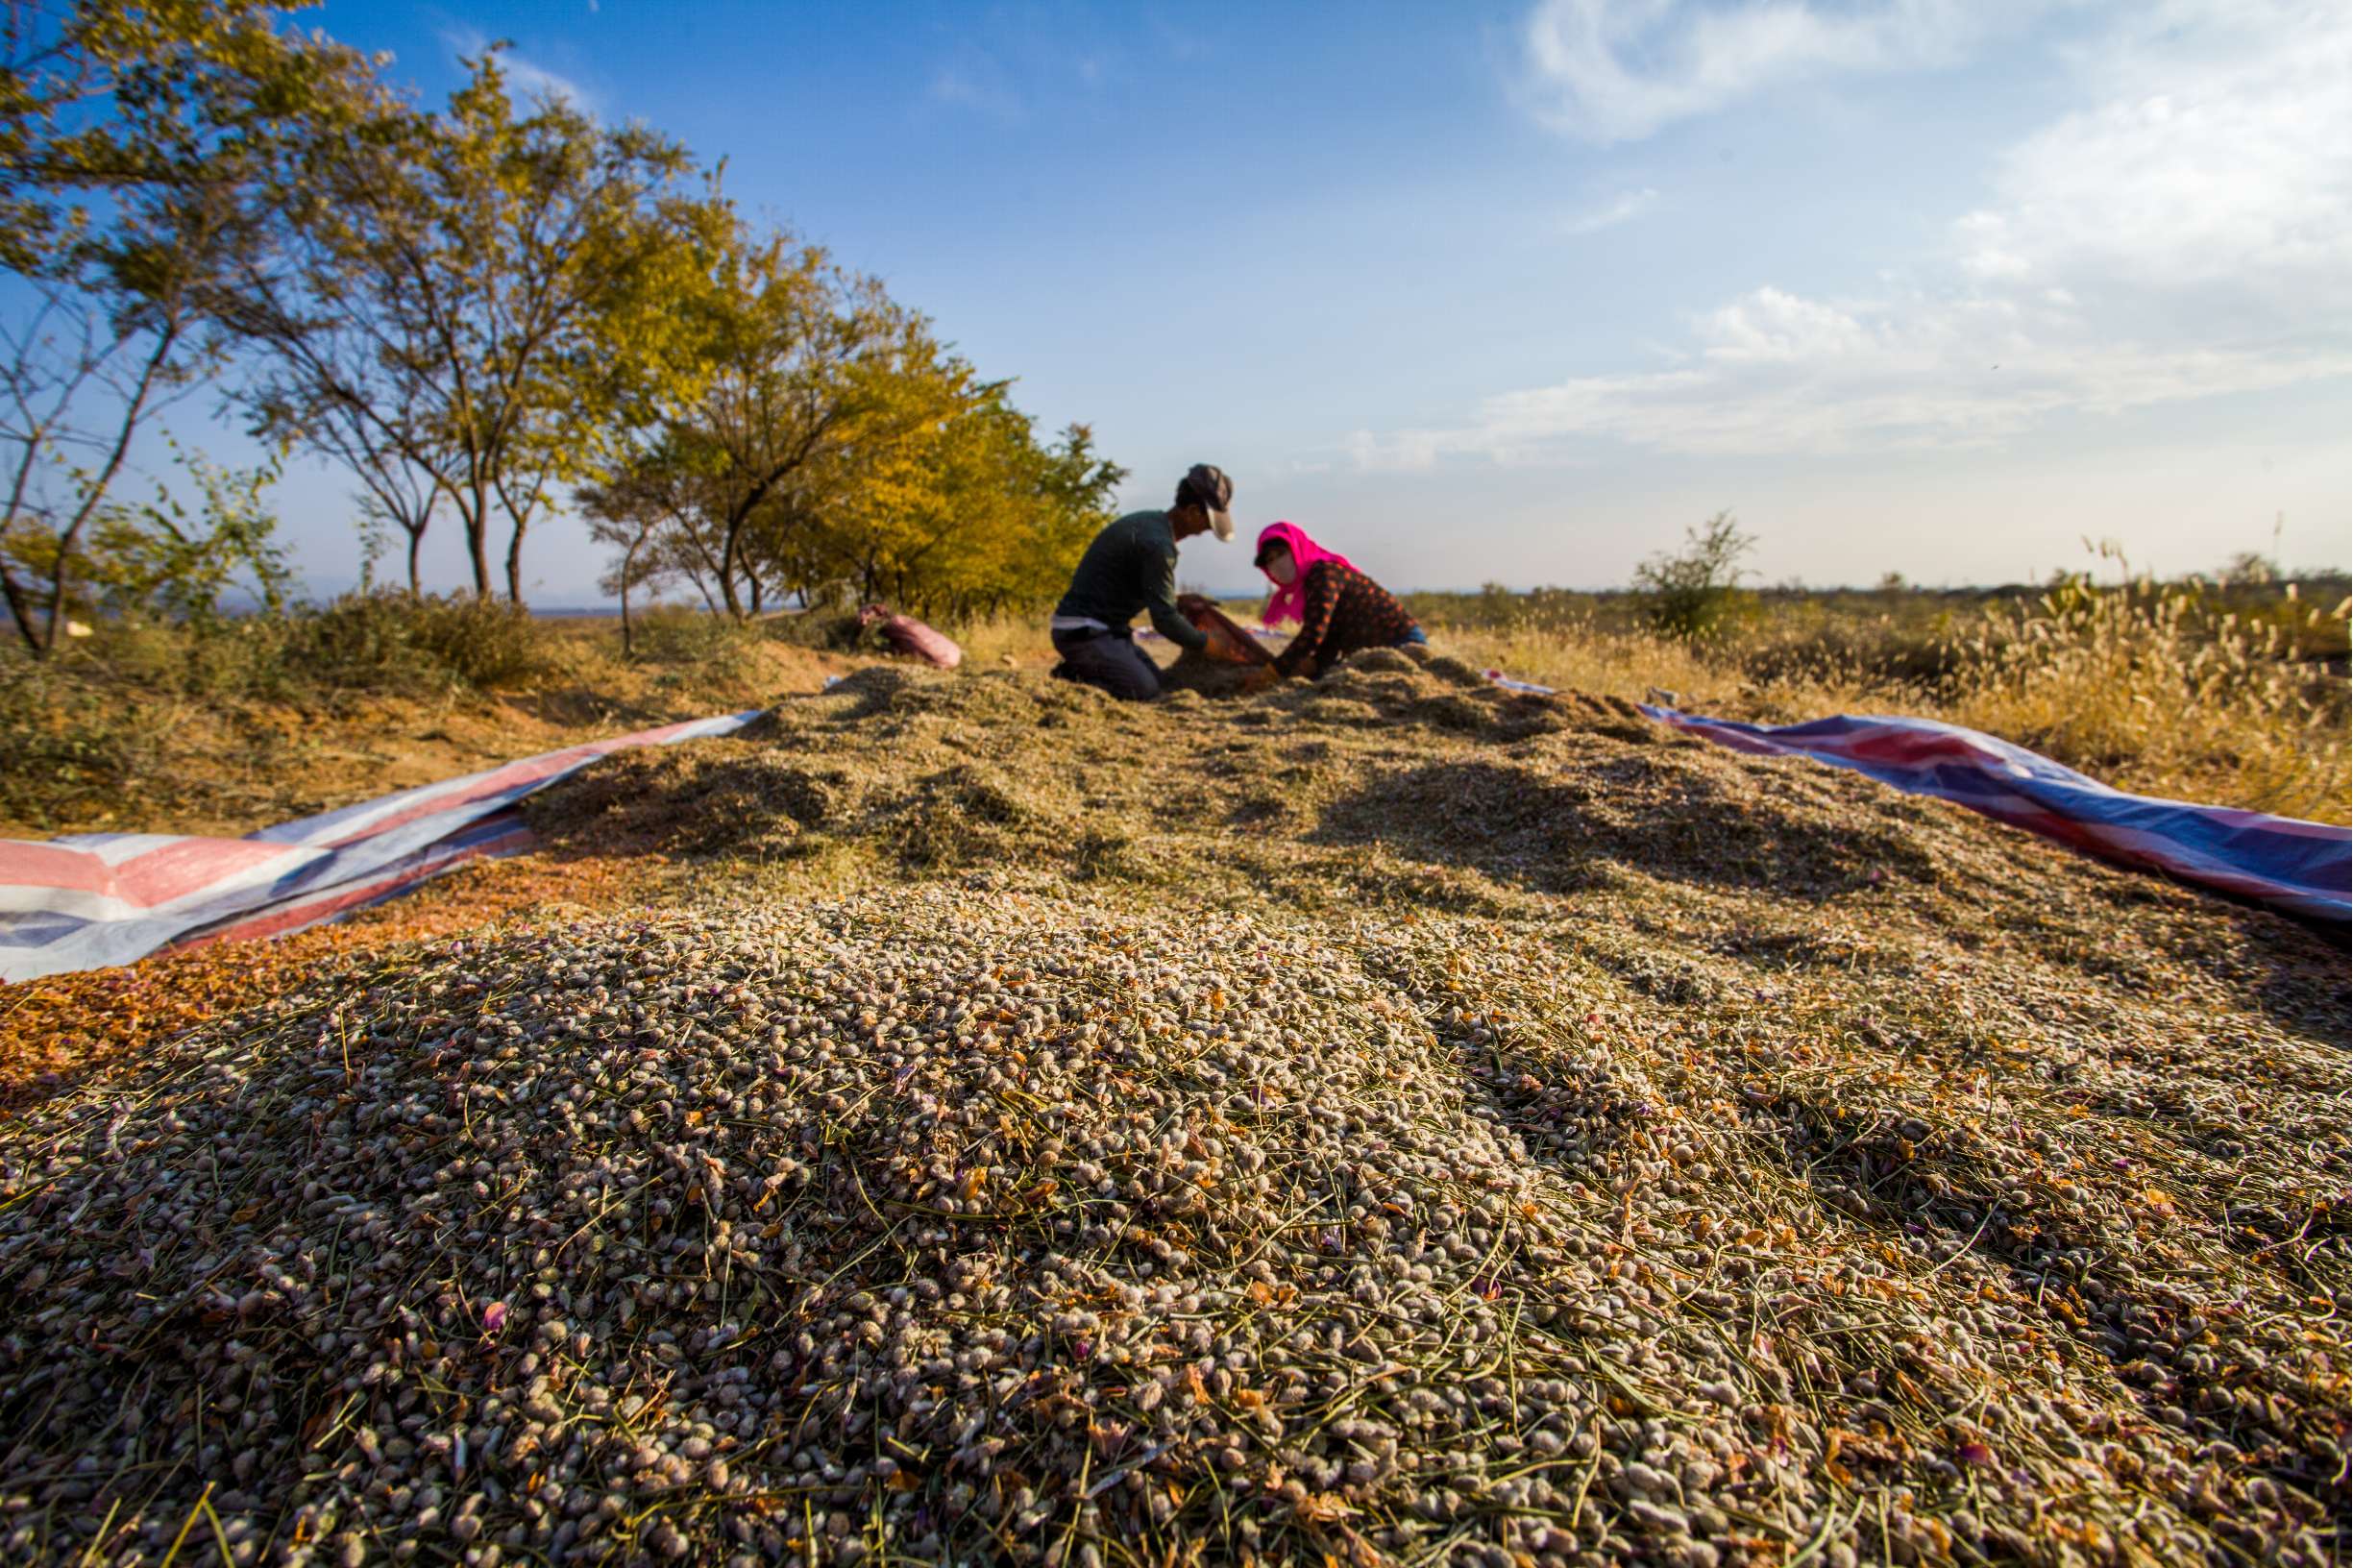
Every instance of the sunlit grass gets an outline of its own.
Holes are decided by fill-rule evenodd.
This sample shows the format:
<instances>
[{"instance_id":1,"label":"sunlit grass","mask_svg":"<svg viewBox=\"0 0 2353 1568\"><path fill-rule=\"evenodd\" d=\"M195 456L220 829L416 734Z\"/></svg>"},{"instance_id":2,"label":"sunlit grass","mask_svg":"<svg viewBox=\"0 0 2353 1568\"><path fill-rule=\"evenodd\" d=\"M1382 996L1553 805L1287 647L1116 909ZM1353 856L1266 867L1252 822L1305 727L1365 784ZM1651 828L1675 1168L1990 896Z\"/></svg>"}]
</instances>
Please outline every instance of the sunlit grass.
<instances>
[{"instance_id":1,"label":"sunlit grass","mask_svg":"<svg viewBox=\"0 0 2353 1568\"><path fill-rule=\"evenodd\" d=\"M1628 621L1582 613L1512 614L1474 596L1461 600L1466 625L1430 615L1432 642L1467 662L1534 683L1756 722L1788 723L1843 712L1916 715L1962 724L2011 740L2124 790L2345 823L2352 788L2344 674L2312 650L2341 647L2346 606L2307 603L2288 585L2259 602L2194 581L2169 584L2132 576L2105 587L2080 576L2044 595L1956 614L1844 614L1807 599L1762 605L1720 638L1697 644L1655 635ZM956 629L973 670L1052 663L1043 618L1007 616ZM1255 604L1228 606L1244 620L1255 616Z\"/></svg>"}]
</instances>

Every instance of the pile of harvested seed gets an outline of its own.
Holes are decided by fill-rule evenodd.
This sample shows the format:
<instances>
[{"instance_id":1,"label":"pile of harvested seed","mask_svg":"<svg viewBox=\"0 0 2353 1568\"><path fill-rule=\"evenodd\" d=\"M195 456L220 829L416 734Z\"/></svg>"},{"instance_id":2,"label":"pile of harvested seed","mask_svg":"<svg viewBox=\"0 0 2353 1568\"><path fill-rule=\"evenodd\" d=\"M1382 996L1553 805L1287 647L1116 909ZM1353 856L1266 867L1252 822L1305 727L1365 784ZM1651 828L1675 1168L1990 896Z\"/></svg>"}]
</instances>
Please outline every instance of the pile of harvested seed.
<instances>
[{"instance_id":1,"label":"pile of harvested seed","mask_svg":"<svg viewBox=\"0 0 2353 1568\"><path fill-rule=\"evenodd\" d=\"M1043 679L871 676L781 709L752 737L609 761L552 794L541 820L563 865L675 851L660 912L439 944L204 1026L0 1129L0 1545L21 1557L159 1561L175 1544L258 1560L1169 1560L1776 1563L2341 1560L2346 1549L2346 1008L2342 954L2290 924L2110 871L1848 775L1667 740L1604 705L1507 698L1390 655L1257 701L1130 709Z\"/></svg>"},{"instance_id":2,"label":"pile of harvested seed","mask_svg":"<svg viewBox=\"0 0 2353 1568\"><path fill-rule=\"evenodd\" d=\"M166 951L135 965L47 976L0 988L0 1119L13 1107L50 1094L110 1061L134 1055L217 1016L266 1003L284 992L324 985L367 985L375 954L411 943L466 932L501 919L561 917L630 902L643 880L613 859L557 864L536 857L475 863L393 902L361 909L342 921L264 943L214 943Z\"/></svg>"}]
</instances>

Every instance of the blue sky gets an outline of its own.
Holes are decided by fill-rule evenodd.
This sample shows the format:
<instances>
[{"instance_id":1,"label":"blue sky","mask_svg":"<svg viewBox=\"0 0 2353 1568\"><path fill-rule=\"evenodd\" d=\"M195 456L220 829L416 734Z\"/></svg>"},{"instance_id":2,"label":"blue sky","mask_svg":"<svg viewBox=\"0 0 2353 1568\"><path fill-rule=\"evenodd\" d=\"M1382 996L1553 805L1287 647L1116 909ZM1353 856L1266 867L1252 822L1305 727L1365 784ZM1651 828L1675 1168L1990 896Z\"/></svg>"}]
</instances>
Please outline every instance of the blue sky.
<instances>
[{"instance_id":1,"label":"blue sky","mask_svg":"<svg viewBox=\"0 0 2353 1568\"><path fill-rule=\"evenodd\" d=\"M306 17L347 42L394 54L393 75L435 100L455 82L457 54L506 37L521 84L667 130L726 168L739 201L883 278L1048 428L1082 419L1135 475L1124 500L1154 504L1191 460L1230 469L1244 527L1289 517L1397 586L1612 584L1697 519L1728 507L1758 536L1764 575L1818 582L2005 580L2083 562L2081 536L2113 536L2155 569L2194 570L2273 541L2292 563L2345 565L2352 529L2353 47L2343 5L2265 0L2142 0L2138 3L1584 0L1419 5L776 5L588 0L450 8L333 0ZM282 491L286 526L314 587L340 587L352 571L343 483L302 471ZM540 602L589 602L598 563L569 525L554 524L527 555ZM1243 550L1189 545L1186 576L1213 587L1250 581ZM428 546L439 582L460 579L454 535Z\"/></svg>"}]
</instances>

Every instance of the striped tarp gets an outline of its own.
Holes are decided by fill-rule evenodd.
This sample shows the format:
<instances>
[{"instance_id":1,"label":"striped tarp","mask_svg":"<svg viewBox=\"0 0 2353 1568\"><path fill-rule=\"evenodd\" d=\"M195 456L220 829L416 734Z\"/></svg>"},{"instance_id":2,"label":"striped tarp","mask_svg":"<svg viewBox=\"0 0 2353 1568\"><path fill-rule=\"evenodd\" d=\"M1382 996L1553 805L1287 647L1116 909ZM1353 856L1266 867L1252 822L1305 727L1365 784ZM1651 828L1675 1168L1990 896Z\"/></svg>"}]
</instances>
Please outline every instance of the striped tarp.
<instances>
[{"instance_id":1,"label":"striped tarp","mask_svg":"<svg viewBox=\"0 0 2353 1568\"><path fill-rule=\"evenodd\" d=\"M1669 708L1645 706L1648 716L1735 749L1762 755L1797 755L1855 771L1908 793L1938 796L2102 858L2254 900L2304 918L2344 922L2353 918L2353 834L2347 828L2252 812L2126 794L1989 734L1925 720L1884 716L1840 716L1790 726L1769 727L1690 716Z\"/></svg>"},{"instance_id":2,"label":"striped tarp","mask_svg":"<svg viewBox=\"0 0 2353 1568\"><path fill-rule=\"evenodd\" d=\"M473 859L520 852L533 842L515 803L598 757L619 749L732 733L757 715L755 709L586 744L262 830L244 839L123 834L78 835L41 843L0 841L0 982L129 962L168 945L287 933L391 896ZM1849 715L1776 729L1644 707L1649 717L1750 754L1803 757L1853 770L1903 791L1942 797L2098 856L2247 898L2306 918L2341 922L2353 919L2353 836L2343 827L2124 794L1994 736L1927 720ZM1507 689L1546 694L1549 689L1487 672Z\"/></svg>"},{"instance_id":3,"label":"striped tarp","mask_svg":"<svg viewBox=\"0 0 2353 1568\"><path fill-rule=\"evenodd\" d=\"M1640 710L1655 720L1750 754L1803 757L1858 772L1904 792L1938 796L2107 860L2256 901L2302 918L2341 923L2353 920L2353 829L2260 813L2133 795L2097 782L2052 760L1984 732L1922 719L1888 716L1839 716L1795 725L1773 727L1704 718L1645 703ZM1491 668L1485 677L1507 690L1549 695L1554 689L1510 678Z\"/></svg>"},{"instance_id":4,"label":"striped tarp","mask_svg":"<svg viewBox=\"0 0 2353 1568\"><path fill-rule=\"evenodd\" d=\"M0 841L0 980L11 981L129 962L168 945L287 933L380 900L474 859L519 852L532 842L516 805L521 798L611 751L730 733L757 715L749 711L658 727L554 751L264 829L240 840L143 834L78 834L42 843Z\"/></svg>"}]
</instances>

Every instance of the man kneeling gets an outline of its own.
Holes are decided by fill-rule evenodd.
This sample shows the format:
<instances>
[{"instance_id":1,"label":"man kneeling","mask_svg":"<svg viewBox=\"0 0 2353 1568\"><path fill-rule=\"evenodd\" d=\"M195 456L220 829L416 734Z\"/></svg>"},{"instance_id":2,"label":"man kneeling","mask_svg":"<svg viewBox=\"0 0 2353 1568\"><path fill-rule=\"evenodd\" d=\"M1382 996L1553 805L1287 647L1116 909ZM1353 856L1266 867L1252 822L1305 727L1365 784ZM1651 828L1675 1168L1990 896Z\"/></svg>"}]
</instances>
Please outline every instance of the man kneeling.
<instances>
[{"instance_id":1,"label":"man kneeling","mask_svg":"<svg viewBox=\"0 0 2353 1568\"><path fill-rule=\"evenodd\" d=\"M1233 537L1231 478L1213 465L1197 464L1180 481L1170 509L1133 512L1108 525L1088 546L1049 624L1053 645L1064 662L1056 674L1099 687L1125 700L1150 700L1162 693L1157 666L1133 642L1133 621L1139 612L1148 612L1154 627L1181 649L1202 649L1208 638L1180 612L1176 600L1178 542L1211 530L1221 543Z\"/></svg>"}]
</instances>

